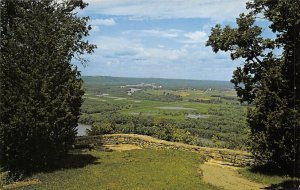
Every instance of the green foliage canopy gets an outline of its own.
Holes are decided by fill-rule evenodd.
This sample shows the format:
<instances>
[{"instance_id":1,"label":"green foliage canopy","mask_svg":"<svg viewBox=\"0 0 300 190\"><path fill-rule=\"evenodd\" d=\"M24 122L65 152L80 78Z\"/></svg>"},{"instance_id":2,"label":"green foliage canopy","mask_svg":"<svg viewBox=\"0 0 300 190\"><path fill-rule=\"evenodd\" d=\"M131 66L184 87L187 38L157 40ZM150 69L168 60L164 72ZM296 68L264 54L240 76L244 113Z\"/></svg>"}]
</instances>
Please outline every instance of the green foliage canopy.
<instances>
[{"instance_id":1,"label":"green foliage canopy","mask_svg":"<svg viewBox=\"0 0 300 190\"><path fill-rule=\"evenodd\" d=\"M79 0L58 1L50 0L25 0L13 1L5 0L0 3L1 11L1 33L0 94L0 160L1 166L13 172L28 172L50 166L60 159L68 150L76 137L76 128L82 101L83 90L81 89L82 83L79 72L70 62L75 57L84 62L81 56L86 52L91 54L95 46L81 39L87 35L90 29L87 25L88 18L76 16L76 10L84 8L88 5Z\"/></svg>"},{"instance_id":2,"label":"green foliage canopy","mask_svg":"<svg viewBox=\"0 0 300 190\"><path fill-rule=\"evenodd\" d=\"M241 102L247 102L255 105L255 108L249 110L248 121L251 131L250 139L251 151L254 155L259 165L268 165L294 174L300 176L300 89L299 85L300 77L300 11L299 13L300 5L299 1L287 0L255 0L247 3L248 14L241 14L237 21L237 27L233 28L229 26L222 28L219 24L214 27L208 40L207 45L212 47L214 52L223 51L229 51L232 59L244 59L244 63L243 67L238 67L234 72L232 81L234 84ZM264 38L262 36L263 29L256 24L256 19L262 15L270 24L269 27L276 35L276 39ZM274 53L276 49L282 50L282 54L278 55Z\"/></svg>"}]
</instances>

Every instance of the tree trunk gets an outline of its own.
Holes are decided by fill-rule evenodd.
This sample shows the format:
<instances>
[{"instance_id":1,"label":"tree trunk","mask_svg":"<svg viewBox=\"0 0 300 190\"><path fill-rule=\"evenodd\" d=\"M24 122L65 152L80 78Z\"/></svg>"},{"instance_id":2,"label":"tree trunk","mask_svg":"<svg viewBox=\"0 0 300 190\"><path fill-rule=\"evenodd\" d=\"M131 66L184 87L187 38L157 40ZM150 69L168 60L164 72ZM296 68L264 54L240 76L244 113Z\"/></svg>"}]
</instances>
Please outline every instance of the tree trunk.
<instances>
[{"instance_id":1,"label":"tree trunk","mask_svg":"<svg viewBox=\"0 0 300 190\"><path fill-rule=\"evenodd\" d=\"M295 165L296 163L295 173L297 177L300 177L300 25L299 23L296 27L295 32L295 50L294 55L295 53L294 60L294 77L295 91L295 95L294 106L296 110L295 117L296 117L295 120L295 131L296 143L296 158Z\"/></svg>"}]
</instances>

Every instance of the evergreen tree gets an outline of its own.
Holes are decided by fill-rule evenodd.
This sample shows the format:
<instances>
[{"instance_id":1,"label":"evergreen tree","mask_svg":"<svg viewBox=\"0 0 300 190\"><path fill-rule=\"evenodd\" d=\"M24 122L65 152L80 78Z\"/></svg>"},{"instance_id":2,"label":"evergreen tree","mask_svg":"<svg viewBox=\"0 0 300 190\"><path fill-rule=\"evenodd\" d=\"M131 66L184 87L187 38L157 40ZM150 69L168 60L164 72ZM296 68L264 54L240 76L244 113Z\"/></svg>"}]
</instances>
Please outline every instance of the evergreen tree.
<instances>
[{"instance_id":1,"label":"evergreen tree","mask_svg":"<svg viewBox=\"0 0 300 190\"><path fill-rule=\"evenodd\" d=\"M229 26L222 28L219 24L214 27L207 43L208 46L211 46L214 52L223 51L230 51L232 60L241 58L244 59L244 66L237 68L234 72L232 81L234 85L241 102L247 102L254 105L254 108L249 108L248 121L251 131L250 140L251 151L255 157L258 165L268 165L283 170L292 174L300 176L300 85L300 11L300 5L299 1L289 0L255 0L247 3L248 14L241 14L237 21L237 27L233 28ZM255 23L256 19L262 16L270 23L269 27L276 35L276 39L262 38L262 28ZM278 55L274 52L282 50L282 54Z\"/></svg>"},{"instance_id":2,"label":"evergreen tree","mask_svg":"<svg viewBox=\"0 0 300 190\"><path fill-rule=\"evenodd\" d=\"M88 5L79 0L58 1L50 0L20 0L16 1L4 0L1 3L1 40L0 87L0 162L1 166L13 172L28 172L49 167L65 155L73 143L76 135L76 128L81 106L83 92L81 88L82 82L79 71L70 62L75 57L81 59L81 55L86 52L91 53L95 47L82 39L90 29L87 25L88 17L77 17L76 8L83 9Z\"/></svg>"}]
</instances>

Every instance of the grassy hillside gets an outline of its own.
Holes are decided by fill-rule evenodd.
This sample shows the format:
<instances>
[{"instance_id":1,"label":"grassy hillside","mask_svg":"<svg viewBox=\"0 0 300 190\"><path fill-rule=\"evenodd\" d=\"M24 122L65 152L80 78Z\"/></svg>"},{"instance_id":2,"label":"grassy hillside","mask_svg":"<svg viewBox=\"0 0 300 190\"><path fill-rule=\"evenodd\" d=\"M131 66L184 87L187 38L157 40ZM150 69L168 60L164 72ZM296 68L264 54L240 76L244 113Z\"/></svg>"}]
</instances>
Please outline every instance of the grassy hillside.
<instances>
[{"instance_id":1,"label":"grassy hillside","mask_svg":"<svg viewBox=\"0 0 300 190\"><path fill-rule=\"evenodd\" d=\"M87 189L91 190L108 189L112 190L135 189L166 189L179 190L190 189L213 190L217 188L202 181L198 171L199 165L202 161L199 154L191 152L171 150L163 150L143 149L141 150L135 150L119 152L106 152L90 151L82 154L94 156L96 158L93 162L81 168L66 169L49 173L43 173L33 176L41 181L41 184L20 188L26 190L41 189L45 190L56 189Z\"/></svg>"},{"instance_id":2,"label":"grassy hillside","mask_svg":"<svg viewBox=\"0 0 300 190\"><path fill-rule=\"evenodd\" d=\"M276 190L285 189L297 189L292 187L296 185L300 185L300 181L288 177L268 175L251 171L247 168L240 168L232 166L226 162L211 159L205 163L204 158L201 154L194 152L166 149L144 149L132 144L120 144L116 145L103 145L114 151L104 151L94 150L90 151L84 150L78 150L73 152L67 159L61 160L60 167L48 172L35 174L30 179L6 186L4 189L40 190L65 189L87 189L96 190L100 189L121 190L126 189L153 190L151 189L194 190L215 190L219 189L236 190L272 189Z\"/></svg>"}]
</instances>

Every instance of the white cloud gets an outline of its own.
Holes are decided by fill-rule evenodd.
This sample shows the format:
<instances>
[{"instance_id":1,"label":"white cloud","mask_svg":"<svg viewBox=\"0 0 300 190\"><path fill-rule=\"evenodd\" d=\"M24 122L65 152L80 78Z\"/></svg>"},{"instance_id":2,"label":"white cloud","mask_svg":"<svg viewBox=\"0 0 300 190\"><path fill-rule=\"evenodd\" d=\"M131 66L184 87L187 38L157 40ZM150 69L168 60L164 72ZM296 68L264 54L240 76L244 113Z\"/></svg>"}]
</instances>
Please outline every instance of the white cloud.
<instances>
[{"instance_id":1,"label":"white cloud","mask_svg":"<svg viewBox=\"0 0 300 190\"><path fill-rule=\"evenodd\" d=\"M110 19L92 19L90 22L91 25L99 25L97 26L102 25L107 26L111 26L116 24L115 20L112 18L108 18Z\"/></svg>"},{"instance_id":2,"label":"white cloud","mask_svg":"<svg viewBox=\"0 0 300 190\"><path fill-rule=\"evenodd\" d=\"M148 29L146 30L131 30L123 31L122 34L125 35L129 35L133 37L138 37L136 36L142 37L146 36L147 37L167 38L169 38L175 41L173 42L185 43L189 44L192 43L199 44L207 41L208 37L205 31L201 31L187 32L185 34L183 30L173 29L167 29L163 30L159 29Z\"/></svg>"},{"instance_id":3,"label":"white cloud","mask_svg":"<svg viewBox=\"0 0 300 190\"><path fill-rule=\"evenodd\" d=\"M91 43L95 43L98 47L93 55L89 57L90 61L91 61L87 68L83 69L83 75L107 75L120 76L143 77L183 78L196 79L230 80L232 72L237 65L237 63L231 61L228 53L222 53L216 54L212 53L211 48L207 47L203 44L188 43L184 44L179 44L179 46L171 48L166 44L159 44L150 47L143 43L142 40L134 40L134 38L99 36L91 40ZM193 35L188 35L192 38L199 39ZM184 38L184 33L179 38Z\"/></svg>"},{"instance_id":4,"label":"white cloud","mask_svg":"<svg viewBox=\"0 0 300 190\"><path fill-rule=\"evenodd\" d=\"M203 31L197 31L193 32L189 32L184 34L185 37L189 39L187 40L185 40L184 43L202 43L206 41L208 37L207 38L207 34Z\"/></svg>"},{"instance_id":5,"label":"white cloud","mask_svg":"<svg viewBox=\"0 0 300 190\"><path fill-rule=\"evenodd\" d=\"M140 36L145 37L143 36L152 37L157 37L162 38L160 37L167 38L174 38L179 37L182 32L183 34L183 31L182 30L174 29L160 30L162 29L148 29L144 30L127 30L122 32L123 35L131 35L137 37L135 36Z\"/></svg>"},{"instance_id":6,"label":"white cloud","mask_svg":"<svg viewBox=\"0 0 300 190\"><path fill-rule=\"evenodd\" d=\"M173 38L180 36L178 35L183 31L179 30L172 29L166 30L157 30L151 29L153 30L142 30L143 33L147 35L159 37L162 37Z\"/></svg>"},{"instance_id":7,"label":"white cloud","mask_svg":"<svg viewBox=\"0 0 300 190\"><path fill-rule=\"evenodd\" d=\"M96 32L100 31L100 27L96 25L92 25L91 28L92 26L92 32Z\"/></svg>"},{"instance_id":8,"label":"white cloud","mask_svg":"<svg viewBox=\"0 0 300 190\"><path fill-rule=\"evenodd\" d=\"M159 64L165 62L171 63L173 61L177 61L187 56L189 54L185 48L174 49L170 49L158 47L145 47L142 43L124 38L120 37L98 37L93 43L97 44L98 48L95 50L95 54L93 55L93 59L100 61L118 64L126 63L147 64L145 65L154 64Z\"/></svg>"},{"instance_id":9,"label":"white cloud","mask_svg":"<svg viewBox=\"0 0 300 190\"><path fill-rule=\"evenodd\" d=\"M202 45L188 44L184 44L180 47L171 49L161 45L154 47L147 47L139 41L130 40L126 38L120 37L113 37L101 36L93 41L98 47L92 57L96 62L100 62L112 64L126 64L149 65L161 65L165 64L168 65L181 64L185 64L200 63L209 66L213 62L223 62L227 59L231 63L230 59L227 53L215 54L211 52L211 49Z\"/></svg>"},{"instance_id":10,"label":"white cloud","mask_svg":"<svg viewBox=\"0 0 300 190\"><path fill-rule=\"evenodd\" d=\"M179 18L206 18L218 21L231 20L237 17L240 13L245 11L245 2L249 0L188 0L190 1L182 0L171 0L173 1L165 0L86 0L90 5L85 11L91 13L111 15L128 16L134 19L143 19L147 18L154 19Z\"/></svg>"}]
</instances>

